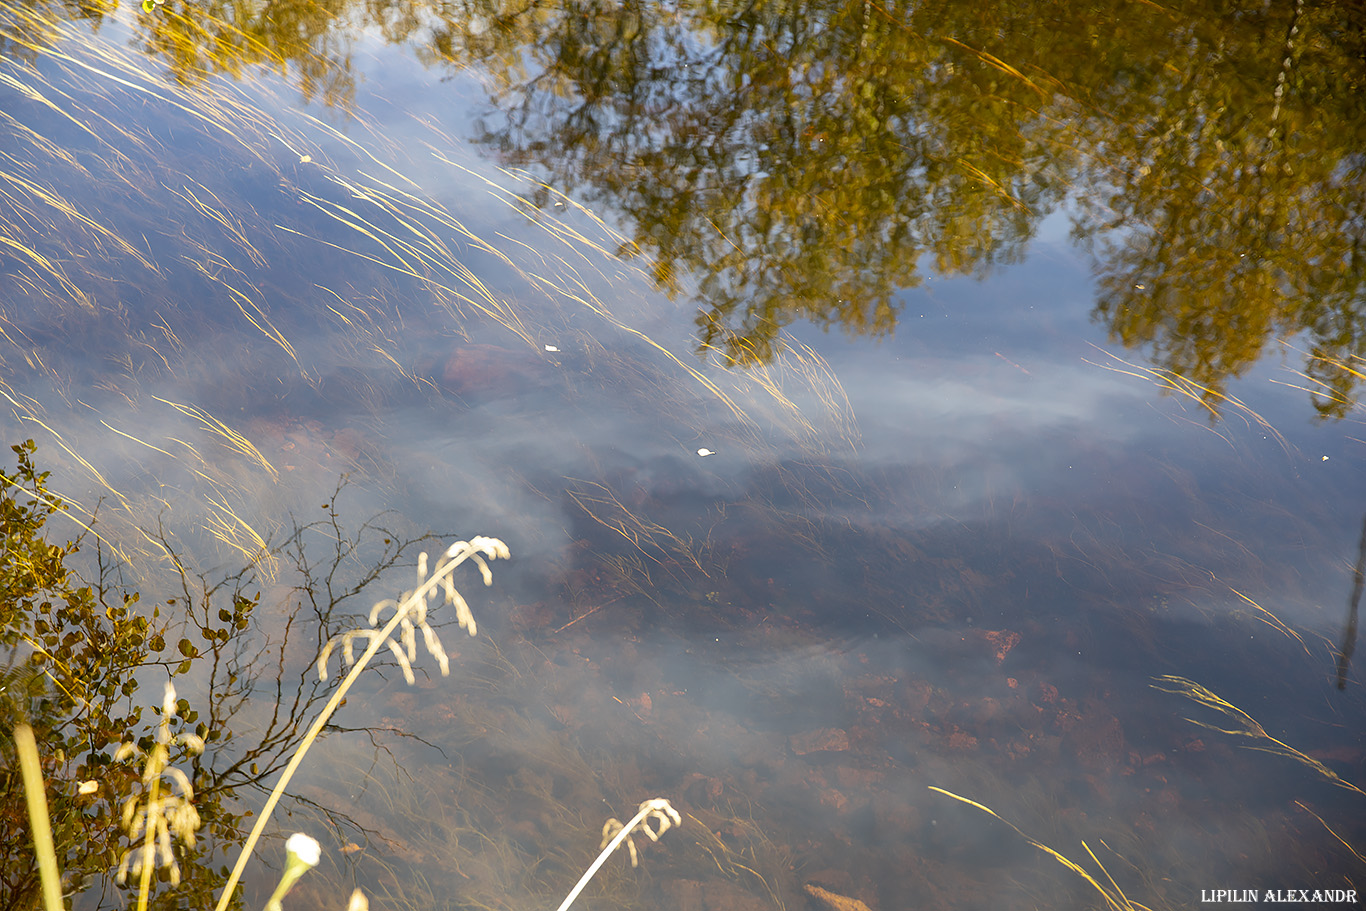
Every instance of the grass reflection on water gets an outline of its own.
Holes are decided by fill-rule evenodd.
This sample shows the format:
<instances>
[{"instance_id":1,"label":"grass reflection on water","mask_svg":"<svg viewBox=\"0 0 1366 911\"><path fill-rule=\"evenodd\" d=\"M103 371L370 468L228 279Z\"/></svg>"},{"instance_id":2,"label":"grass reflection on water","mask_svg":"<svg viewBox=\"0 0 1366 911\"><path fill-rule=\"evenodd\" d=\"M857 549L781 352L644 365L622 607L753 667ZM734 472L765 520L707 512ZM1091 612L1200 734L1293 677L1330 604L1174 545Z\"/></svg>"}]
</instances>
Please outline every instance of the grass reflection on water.
<instances>
[{"instance_id":1,"label":"grass reflection on water","mask_svg":"<svg viewBox=\"0 0 1366 911\"><path fill-rule=\"evenodd\" d=\"M928 471L907 484L879 484L846 460L860 440L847 395L818 351L791 341L773 361L730 372L690 360L666 320L646 308L654 264L615 257L627 239L573 199L542 211L525 203L534 181L482 166L435 127L412 148L439 153L421 168L453 182L445 203L424 192L396 139L361 118L342 131L271 96L272 83L169 85L118 44L61 23L31 69L5 64L16 104L4 108L24 173L7 168L19 265L5 274L7 427L44 433L76 509L127 556L130 577L153 582L172 555L196 567L248 560L270 581L273 532L326 497L342 468L372 502L413 504L421 522L442 493L495 519L508 502L543 504L520 532L556 556L454 666L454 681L375 682L344 723L396 735L375 752L337 734L299 791L329 823L332 871L299 888L289 902L334 906L354 876L385 906L523 908L561 895L593 851L605 816L625 817L645 793L677 794L686 825L632 873L618 857L592 897L601 905L641 907L661 891L689 910L803 907L815 888L886 911L913 895L927 908L1091 907L1098 897L1008 832L931 793L932 783L990 806L1032 837L1076 859L1084 841L1129 896L1154 908L1187 906L1201 887L1271 874L1300 882L1360 881L1359 857L1321 830L1360 845L1351 810L1277 767L1178 722L1187 708L1148 689L1153 670L1206 665L1246 632L1235 619L1193 633L1148 607L1164 583L1213 562L1193 551L1149 561L1100 535L1057 558L1061 536L1016 537L991 524L917 532L827 519L950 483ZM581 429L614 408L661 441L647 457L617 457ZM513 427L558 457L539 474L465 442ZM704 443L752 469L742 483L693 469L677 458ZM1253 665L1314 686L1314 672L1269 646L1237 654ZM1345 776L1362 774L1360 746L1344 743L1334 761ZM291 670L312 665L306 642L288 655ZM1328 713L1310 719L1321 734L1343 724ZM560 550L560 520L574 543Z\"/></svg>"}]
</instances>

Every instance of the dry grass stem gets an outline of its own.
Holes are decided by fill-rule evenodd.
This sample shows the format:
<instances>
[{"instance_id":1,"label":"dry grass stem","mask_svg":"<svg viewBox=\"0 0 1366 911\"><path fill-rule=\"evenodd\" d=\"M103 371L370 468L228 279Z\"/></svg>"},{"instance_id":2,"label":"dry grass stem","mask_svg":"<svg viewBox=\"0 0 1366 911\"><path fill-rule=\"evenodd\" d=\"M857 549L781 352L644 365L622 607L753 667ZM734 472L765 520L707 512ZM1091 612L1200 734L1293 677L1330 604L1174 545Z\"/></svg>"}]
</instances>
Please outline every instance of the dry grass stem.
<instances>
[{"instance_id":1,"label":"dry grass stem","mask_svg":"<svg viewBox=\"0 0 1366 911\"><path fill-rule=\"evenodd\" d=\"M1013 824L1001 817L985 805L938 787L930 786L931 790L972 806L1003 822L1033 846L1052 857L1065 867L1075 873L1097 890L1105 900L1107 908L1117 911L1152 911L1146 906L1131 900L1126 896L1094 853L1084 841L1082 845L1090 857L1095 861L1109 883L1109 887L1105 886L1080 865L1053 849L1031 838Z\"/></svg>"},{"instance_id":2,"label":"dry grass stem","mask_svg":"<svg viewBox=\"0 0 1366 911\"><path fill-rule=\"evenodd\" d=\"M130 872L139 876L138 911L145 911L150 896L153 871L158 867L166 868L172 886L180 883L180 873L173 846L176 839L189 848L194 846L201 819L193 804L193 787L187 775L179 769L169 766L170 748L174 743L180 743L196 754L204 752L204 741L195 734L170 735L170 723L177 711L176 688L167 680L154 746L144 755L140 791L131 795L122 808L122 825L130 840L130 849L123 855L116 878L123 883ZM135 743L125 742L115 754L116 761L126 760L139 751ZM167 788L163 776L171 780Z\"/></svg>"},{"instance_id":3,"label":"dry grass stem","mask_svg":"<svg viewBox=\"0 0 1366 911\"><path fill-rule=\"evenodd\" d=\"M370 614L372 625L387 607L395 606L394 614L382 629L353 631L329 640L318 661L319 676L326 679L326 662L337 642L342 643L344 659L352 657L347 645L357 637L364 637L368 643L308 731L273 789L246 840L214 911L225 911L254 848L280 799L307 752L340 705L349 689L381 647L387 644L400 658L407 680L412 681L411 661L416 655L415 629L423 629L425 643L446 672L449 660L427 621L428 598L438 587L444 590L447 603L454 604L460 625L474 636L477 629L468 605L454 586L451 575L458 566L470 559L478 566L485 585L492 585L492 574L486 560L511 557L506 544L499 539L479 536L467 541L456 541L438 559L431 575L427 575L428 557L425 551L418 560L419 584L413 591L405 593L397 603L386 599L375 605ZM401 628L400 639L407 649L397 647L390 638Z\"/></svg>"},{"instance_id":4,"label":"dry grass stem","mask_svg":"<svg viewBox=\"0 0 1366 911\"><path fill-rule=\"evenodd\" d=\"M62 898L59 869L57 864L45 791L35 736L28 724L18 724L14 730L14 739L24 787L35 852L40 872L46 911L64 911L65 906Z\"/></svg>"},{"instance_id":5,"label":"dry grass stem","mask_svg":"<svg viewBox=\"0 0 1366 911\"><path fill-rule=\"evenodd\" d=\"M603 843L601 852L556 911L566 911L584 888L605 862L607 858L625 842L631 855L633 867L637 864L637 852L631 837L634 832L642 832L653 841L658 841L659 837L672 826L681 825L681 817L666 798L654 798L641 803L636 815L624 826L614 818L608 820L603 829ZM649 823L653 818L658 824L657 830L651 830Z\"/></svg>"},{"instance_id":6,"label":"dry grass stem","mask_svg":"<svg viewBox=\"0 0 1366 911\"><path fill-rule=\"evenodd\" d=\"M1172 685L1172 689L1154 684L1155 689L1183 696L1222 713L1236 723L1237 728L1227 729L1189 718L1185 720L1204 728L1232 736L1246 737L1254 741L1264 741L1268 745L1256 744L1247 748L1291 758L1309 767L1334 785L1366 796L1366 791L1341 777L1322 763L1272 736L1252 717L1200 684L1178 676L1166 675L1155 679Z\"/></svg>"}]
</instances>

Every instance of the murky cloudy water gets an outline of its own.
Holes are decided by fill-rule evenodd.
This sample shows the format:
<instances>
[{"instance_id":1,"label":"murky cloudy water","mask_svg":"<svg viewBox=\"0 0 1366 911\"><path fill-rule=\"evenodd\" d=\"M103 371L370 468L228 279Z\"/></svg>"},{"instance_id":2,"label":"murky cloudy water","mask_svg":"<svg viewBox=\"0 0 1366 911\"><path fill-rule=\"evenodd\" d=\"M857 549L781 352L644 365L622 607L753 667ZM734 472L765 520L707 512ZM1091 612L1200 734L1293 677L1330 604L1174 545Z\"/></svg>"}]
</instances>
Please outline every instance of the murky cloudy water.
<instances>
[{"instance_id":1,"label":"murky cloudy water","mask_svg":"<svg viewBox=\"0 0 1366 911\"><path fill-rule=\"evenodd\" d=\"M1190 908L1236 891L1305 890L1344 908L1366 888L1366 700L1354 652L1363 545L1362 318L1360 100L1341 60L1360 61L1352 8L1250 7L1234 18L1210 10L1040 9L998 21L968 5L909 11L868 4L792 10L675 4L600 9L394 4L378 11L167 4L15 8L0 13L0 364L7 444L30 438L72 518L51 520L53 541L93 527L122 584L173 619L241 593L260 606L232 639L235 665L205 652L186 663L176 687L231 737L204 754L194 784L226 805L256 811L329 687L312 670L320 645L411 585L418 551L477 534L505 539L513 559L456 577L480 624L474 639L442 617L450 676L420 651L411 686L392 657L364 675L276 811L275 833L311 831L325 855L284 906L336 907L359 885L375 908L554 908L597 853L604 823L654 796L671 799L682 825L611 859L578 903L599 908L757 909ZM182 859L205 867L189 904L213 898L251 820L226 821ZM283 848L267 838L243 881L247 907L269 896ZM96 878L71 889L77 908L126 906L136 890ZM132 701L155 705L166 669L147 666ZM88 536L82 571L99 575ZM181 907L166 883L153 901Z\"/></svg>"}]
</instances>

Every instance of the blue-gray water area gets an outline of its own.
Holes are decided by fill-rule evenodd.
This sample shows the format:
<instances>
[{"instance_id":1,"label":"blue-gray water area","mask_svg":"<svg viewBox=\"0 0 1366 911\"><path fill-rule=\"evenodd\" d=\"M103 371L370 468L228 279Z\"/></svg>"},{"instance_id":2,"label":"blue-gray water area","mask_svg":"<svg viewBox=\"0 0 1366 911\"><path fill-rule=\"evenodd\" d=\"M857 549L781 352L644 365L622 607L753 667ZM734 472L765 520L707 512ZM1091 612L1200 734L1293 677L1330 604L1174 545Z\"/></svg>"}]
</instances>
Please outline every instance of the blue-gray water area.
<instances>
[{"instance_id":1,"label":"blue-gray water area","mask_svg":"<svg viewBox=\"0 0 1366 911\"><path fill-rule=\"evenodd\" d=\"M961 275L930 251L895 295L896 327L876 337L792 318L772 358L744 365L697 348L707 275L678 273L668 288L610 193L544 186L549 174L475 139L500 118L505 86L477 67L444 75L368 32L347 59L362 75L347 106L301 102L291 81L268 68L182 86L135 49L137 7L120 10L97 31L65 21L31 66L7 57L1 66L7 250L0 279L5 443L34 438L52 485L128 564L123 576L156 605L178 590L179 564L210 580L250 567L261 602L247 645L266 657L256 693L233 720L237 751L310 677L324 634L366 624L369 605L411 586L417 544L353 593L350 587L402 537L497 535L512 551L486 588L469 566L455 576L480 625L473 639L433 608L450 675L419 649L411 685L390 655L363 676L277 812L277 833L305 829L323 841L324 860L285 905L334 907L359 885L375 908L533 908L558 903L596 854L607 818L628 819L646 798L670 798L682 824L609 860L582 906L695 910L1194 908L1219 889L1366 890L1366 700L1353 650L1366 499L1360 405L1326 421L1313 408L1304 333L1272 336L1258 359L1206 399L1138 346L1124 346L1098 315L1105 254L1070 235L1077 199L1038 220L1013 256ZM281 846L267 839L244 882L248 904L269 896ZM298 538L313 575L273 546L328 515L363 544L338 551L335 525L313 525ZM317 608L323 583L349 592L334 617ZM117 890L91 888L76 907L120 904ZM265 789L241 786L243 806L259 808ZM188 675L208 700L209 670Z\"/></svg>"}]
</instances>

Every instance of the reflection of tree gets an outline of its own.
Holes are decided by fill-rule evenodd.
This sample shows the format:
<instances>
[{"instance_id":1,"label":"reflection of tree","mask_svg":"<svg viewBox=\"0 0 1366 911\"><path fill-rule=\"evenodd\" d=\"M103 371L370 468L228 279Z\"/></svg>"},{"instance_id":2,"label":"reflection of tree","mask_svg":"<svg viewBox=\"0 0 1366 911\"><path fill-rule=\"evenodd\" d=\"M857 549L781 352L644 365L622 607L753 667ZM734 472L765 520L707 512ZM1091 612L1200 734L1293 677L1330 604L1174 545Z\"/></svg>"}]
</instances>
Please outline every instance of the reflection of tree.
<instances>
[{"instance_id":1,"label":"reflection of tree","mask_svg":"<svg viewBox=\"0 0 1366 911\"><path fill-rule=\"evenodd\" d=\"M981 8L946 0L907 5L845 0L684 0L529 4L498 0L340 0L189 4L170 0L139 22L139 42L185 82L262 67L289 74L305 95L345 106L353 94L350 46L362 26L411 45L424 64L488 69L495 103L481 135L508 163L538 168L554 190L574 191L624 214L632 240L621 253L651 255L659 285L676 292L685 274L696 277L701 347L742 362L767 358L783 326L799 319L871 333L891 332L899 315L898 290L917 284L922 261L945 273L975 274L1018 257L1041 218L1069 199L1077 233L1097 254L1099 320L1124 344L1148 349L1159 365L1207 388L1213 405L1223 384L1255 362L1270 338L1305 333L1320 414L1344 414L1366 358L1363 302L1366 106L1366 18L1354 2L1270 4L1204 0L1174 10L1110 0L1080 6L1043 0ZM40 0L41 16L99 18L114 0ZM40 26L19 20L0 41L15 55L42 36Z\"/></svg>"},{"instance_id":2,"label":"reflection of tree","mask_svg":"<svg viewBox=\"0 0 1366 911\"><path fill-rule=\"evenodd\" d=\"M219 74L239 79L263 69L288 76L306 100L318 100L329 106L347 108L353 102L355 81L349 53L356 22L346 17L356 5L352 0L321 0L245 3L228 0L167 0L149 13L136 12L137 43L145 55L165 62L171 78L190 87ZM57 24L63 21L85 21L97 30L119 5L118 0L32 0L8 5L0 19L0 55L31 61L39 48L51 46L58 39ZM385 28L386 37L400 41L405 35Z\"/></svg>"},{"instance_id":3,"label":"reflection of tree","mask_svg":"<svg viewBox=\"0 0 1366 911\"><path fill-rule=\"evenodd\" d=\"M121 597L98 587L80 585L65 564L80 544L50 545L41 534L46 521L65 507L45 487L47 475L36 471L30 458L33 441L12 447L19 460L15 474L0 472L0 531L5 543L0 575L0 745L5 757L0 784L0 908L33 907L40 886L30 847L24 794L13 758L12 730L20 722L31 724L44 745L43 770L49 785L52 828L62 866L76 883L118 867L122 851L117 825L119 802L134 789L138 771L111 758L122 739L142 729L141 709L132 704L139 670L160 666L164 675L182 673L181 660L165 655L169 624L151 622L134 609L136 596ZM206 818L216 819L221 805L205 802ZM84 793L78 783L91 781L104 792Z\"/></svg>"},{"instance_id":4,"label":"reflection of tree","mask_svg":"<svg viewBox=\"0 0 1366 911\"><path fill-rule=\"evenodd\" d=\"M1360 602L1366 577L1366 521L1364 521L1358 548L1358 558L1354 567L1352 592L1349 597L1347 618L1341 644L1338 650L1336 674L1338 690L1345 690L1351 661L1354 654L1358 635L1359 613Z\"/></svg>"},{"instance_id":5,"label":"reflection of tree","mask_svg":"<svg viewBox=\"0 0 1366 911\"><path fill-rule=\"evenodd\" d=\"M0 10L6 14L0 21L0 56L30 62L36 58L38 50L52 44L56 36L54 29L55 23L66 20L87 22L92 30L98 30L104 23L104 19L117 7L117 0L31 0L24 4L5 4L11 8Z\"/></svg>"},{"instance_id":6,"label":"reflection of tree","mask_svg":"<svg viewBox=\"0 0 1366 911\"><path fill-rule=\"evenodd\" d=\"M686 270L700 276L702 341L740 359L763 358L781 325L798 318L883 333L897 321L896 289L915 284L917 261L928 252L940 271L974 273L1017 254L1038 221L1075 181L1077 232L1100 252L1098 317L1126 344L1149 346L1160 365L1217 391L1258 357L1269 337L1307 331L1313 339L1309 372L1328 386L1319 411L1340 415L1356 377L1343 363L1366 348L1361 316L1363 173L1362 29L1357 5L1232 8L1224 2L1136 16L1131 5L1016 4L991 14L953 2L911 7L841 2L658 5L581 3L524 13L492 1L475 5L467 35L446 37L439 51L471 54L495 68L504 115L485 135L511 163L539 163L561 189L587 185L588 194L628 213L637 245L656 255L661 283Z\"/></svg>"},{"instance_id":7,"label":"reflection of tree","mask_svg":"<svg viewBox=\"0 0 1366 911\"><path fill-rule=\"evenodd\" d=\"M1084 216L1078 221L1077 233L1101 240L1097 315L1126 346L1147 346L1160 364L1215 392L1255 362L1269 339L1307 332L1311 346L1308 372L1325 390L1314 402L1321 415L1340 416L1349 406L1355 378L1341 364L1366 353L1366 260L1364 254L1366 107L1362 94L1364 39L1359 5L1316 8L1312 16L1297 6L1269 7L1240 17L1174 22L1161 17L1168 30L1145 35L1147 65L1127 70L1127 80L1096 87L1092 100L1107 116L1090 129ZM1179 70L1166 64L1171 58L1188 61Z\"/></svg>"},{"instance_id":8,"label":"reflection of tree","mask_svg":"<svg viewBox=\"0 0 1366 911\"><path fill-rule=\"evenodd\" d=\"M41 535L47 520L65 511L31 463L32 442L13 447L20 465L13 475L0 471L0 533L6 546L0 565L0 789L0 909L33 908L39 888L20 777L13 756L12 729L20 721L34 727L40 745L55 845L68 887L76 892L97 881L105 884L130 847L119 822L126 802L137 790L141 771L136 761L118 755L121 742L135 742L144 754L152 747L156 719L144 719L139 686L150 679L194 674L205 692L197 709L180 697L170 722L173 733L193 733L208 746L201 756L177 746L169 760L189 776L202 828L196 844L178 846L181 885L156 897L156 907L209 907L226 879L212 860L243 840L245 816L236 802L240 788L264 792L293 754L333 684L321 684L312 670L319 645L336 632L332 617L425 538L405 541L368 522L353 536L343 533L333 500L324 519L295 529L273 554L292 565L299 581L281 632L270 640L254 623L261 581L256 565L212 583L180 570L181 589L159 607L140 608L138 594L121 594L117 567L99 560L98 582L84 586L65 564L81 544L53 545ZM294 677L285 675L291 636L307 635L306 624L316 635ZM326 535L332 552L327 560L315 561L304 545ZM377 551L361 573L342 572L363 551ZM233 728L245 722L253 728L250 737L240 737ZM264 712L245 711L253 697ZM348 819L322 807L339 824Z\"/></svg>"},{"instance_id":9,"label":"reflection of tree","mask_svg":"<svg viewBox=\"0 0 1366 911\"><path fill-rule=\"evenodd\" d=\"M318 99L330 106L348 107L354 99L355 79L351 69L350 52L353 23L343 17L356 5L349 0L309 0L305 2L242 3L231 0L168 0L153 13L139 18L143 52L166 62L177 81L190 86L219 73L239 79L248 71L264 68L290 77L306 100Z\"/></svg>"},{"instance_id":10,"label":"reflection of tree","mask_svg":"<svg viewBox=\"0 0 1366 911\"><path fill-rule=\"evenodd\" d=\"M515 67L496 68L504 119L484 135L510 163L540 163L561 190L587 185L588 195L628 214L637 246L656 257L656 278L667 287L684 271L699 276L701 342L741 361L767 359L782 326L797 318L872 333L888 332L897 320L896 290L917 284L920 257L931 253L940 271L972 273L1018 254L1038 215L1059 199L1064 152L1031 144L1023 131L1045 97L1033 82L1010 75L956 44L929 40L901 19L868 4L751 4L741 10L702 4L683 10L639 3L576 3L521 16L489 7L473 20L480 32L461 44L487 61L528 60L533 73L524 79Z\"/></svg>"}]
</instances>

